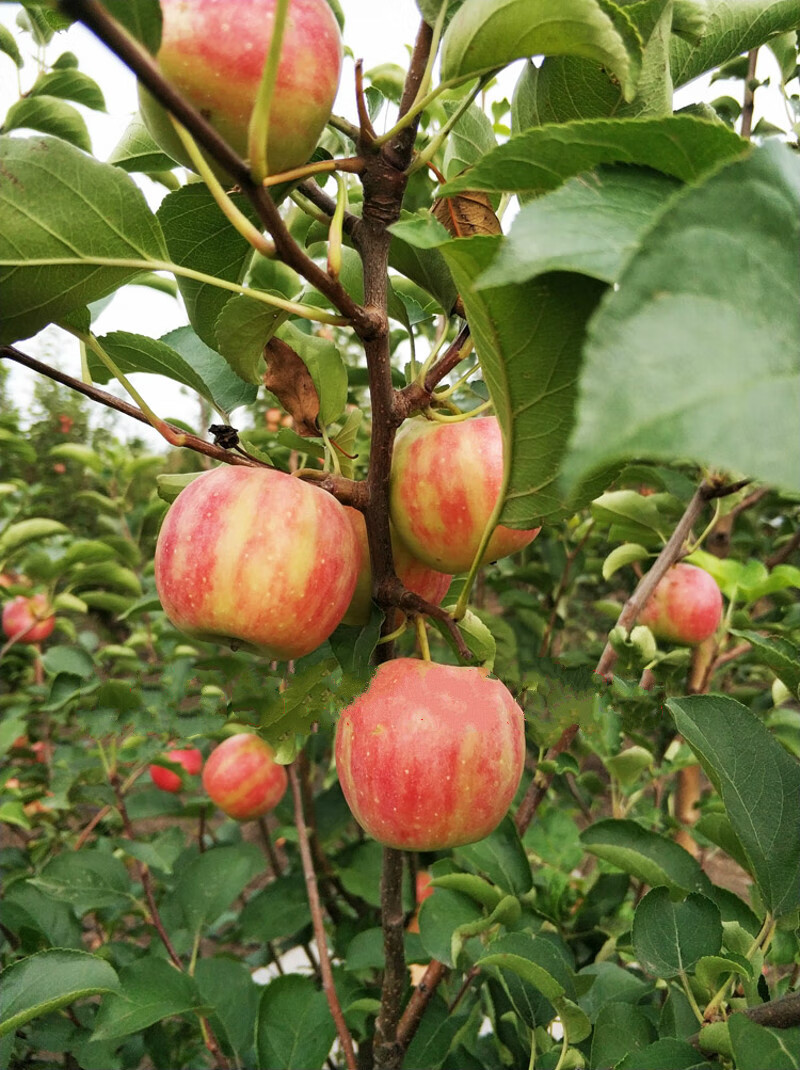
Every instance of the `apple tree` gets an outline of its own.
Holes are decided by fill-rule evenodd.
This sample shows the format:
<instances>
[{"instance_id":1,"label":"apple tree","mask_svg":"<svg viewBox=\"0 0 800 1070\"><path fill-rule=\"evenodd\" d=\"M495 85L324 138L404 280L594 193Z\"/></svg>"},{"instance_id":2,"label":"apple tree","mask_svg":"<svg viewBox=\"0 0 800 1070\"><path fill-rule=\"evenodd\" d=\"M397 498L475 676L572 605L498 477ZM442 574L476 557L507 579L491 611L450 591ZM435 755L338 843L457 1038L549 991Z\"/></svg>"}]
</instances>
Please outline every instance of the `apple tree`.
<instances>
[{"instance_id":1,"label":"apple tree","mask_svg":"<svg viewBox=\"0 0 800 1070\"><path fill-rule=\"evenodd\" d=\"M796 145L799 0L417 0L419 27L406 69L345 64L348 6L344 0L52 0L24 0L15 34L0 23L0 64L22 87L0 126L0 596L3 602L0 815L4 820L0 1064L15 1067L497 1068L800 1067L800 450L800 166ZM85 24L139 79L141 109L106 162L95 157L82 110L106 107L98 83L58 41L73 20ZM112 295L144 285L174 294L187 322L164 336L94 328ZM770 53L790 129L755 120L758 56ZM37 373L41 420L20 418L3 369L15 364ZM126 442L91 411L150 424L169 445L164 456ZM197 396L197 421L175 421L158 409L159 375ZM69 373L30 350L45 327L78 346ZM733 80L737 94L702 101L699 76ZM352 115L331 114L340 76L354 83Z\"/></svg>"}]
</instances>

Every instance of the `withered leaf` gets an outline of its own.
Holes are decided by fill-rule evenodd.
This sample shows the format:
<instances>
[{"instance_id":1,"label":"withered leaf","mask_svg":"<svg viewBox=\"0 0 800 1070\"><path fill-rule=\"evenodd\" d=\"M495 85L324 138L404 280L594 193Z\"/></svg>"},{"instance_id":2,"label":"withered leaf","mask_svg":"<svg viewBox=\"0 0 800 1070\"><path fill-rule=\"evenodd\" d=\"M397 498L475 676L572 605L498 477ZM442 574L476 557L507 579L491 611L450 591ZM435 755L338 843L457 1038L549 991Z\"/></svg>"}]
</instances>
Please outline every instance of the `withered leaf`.
<instances>
[{"instance_id":1,"label":"withered leaf","mask_svg":"<svg viewBox=\"0 0 800 1070\"><path fill-rule=\"evenodd\" d=\"M469 191L447 198L441 198L435 202L432 208L433 215L447 230L454 237L469 237L477 235L489 235L501 233L502 228L499 220L492 208L489 195L481 191ZM463 303L459 294L451 311L466 319Z\"/></svg>"},{"instance_id":2,"label":"withered leaf","mask_svg":"<svg viewBox=\"0 0 800 1070\"><path fill-rule=\"evenodd\" d=\"M272 337L265 347L264 352L267 368L264 378L265 387L274 394L294 420L294 430L304 437L319 437L320 433L317 421L320 410L319 398L310 373L306 365L292 347L278 337Z\"/></svg>"}]
</instances>

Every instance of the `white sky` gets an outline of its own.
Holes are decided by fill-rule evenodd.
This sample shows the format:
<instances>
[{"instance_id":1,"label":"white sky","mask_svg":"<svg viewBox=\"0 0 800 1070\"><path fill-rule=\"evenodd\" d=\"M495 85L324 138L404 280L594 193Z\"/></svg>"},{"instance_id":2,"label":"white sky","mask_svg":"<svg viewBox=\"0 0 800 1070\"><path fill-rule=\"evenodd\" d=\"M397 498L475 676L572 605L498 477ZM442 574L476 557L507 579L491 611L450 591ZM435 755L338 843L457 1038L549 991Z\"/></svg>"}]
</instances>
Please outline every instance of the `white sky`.
<instances>
[{"instance_id":1,"label":"white sky","mask_svg":"<svg viewBox=\"0 0 800 1070\"><path fill-rule=\"evenodd\" d=\"M97 80L105 96L108 115L80 108L88 123L95 154L102 160L110 154L137 108L135 79L125 66L83 27L76 24L53 41L46 52L50 61L69 49L79 57L80 68ZM340 0L346 19L344 39L355 56L364 59L365 70L387 62L406 66L420 16L413 0ZM158 336L187 322L179 301L145 287L128 287L111 302L94 324L97 335L118 329ZM9 58L0 52L0 117L36 77L35 50L30 36L18 30L15 21L19 6L0 2L0 21L14 33L27 64L20 73L21 85L17 84L16 70ZM134 376L135 385L163 417L178 416L193 422L197 410L195 396L162 378ZM60 368L76 376L81 372L76 342L53 327L19 345L22 350L47 362L56 354ZM346 59L335 111L355 121L352 60ZM678 106L703 97L710 100L727 93L739 97L742 83L719 83L700 93L695 85L682 89ZM11 382L22 403L29 401L32 385L30 373L16 368ZM774 122L785 125L786 117L779 101L769 100L764 90L755 99ZM135 177L154 208L165 191L146 178ZM759 58L759 78L778 70L770 54L763 50ZM122 436L142 433L142 426L120 415L118 429ZM516 72L504 72L500 96L511 94ZM154 432L151 442L154 447L161 441Z\"/></svg>"}]
</instances>

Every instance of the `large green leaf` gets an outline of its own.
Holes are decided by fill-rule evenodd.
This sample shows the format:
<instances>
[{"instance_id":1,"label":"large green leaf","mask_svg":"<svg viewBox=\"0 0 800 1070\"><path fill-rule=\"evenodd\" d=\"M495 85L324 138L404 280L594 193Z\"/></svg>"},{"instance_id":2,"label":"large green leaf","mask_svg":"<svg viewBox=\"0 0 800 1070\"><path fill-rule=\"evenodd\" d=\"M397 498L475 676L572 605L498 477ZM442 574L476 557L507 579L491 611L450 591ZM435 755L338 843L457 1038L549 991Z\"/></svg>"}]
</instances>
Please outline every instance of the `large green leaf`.
<instances>
[{"instance_id":1,"label":"large green leaf","mask_svg":"<svg viewBox=\"0 0 800 1070\"><path fill-rule=\"evenodd\" d=\"M208 1009L201 999L194 981L188 974L181 972L165 960L151 955L137 960L120 972L121 991L108 997L103 1001L95 1021L94 1040L111 1040L141 1032L149 1026L168 1017Z\"/></svg>"},{"instance_id":2,"label":"large green leaf","mask_svg":"<svg viewBox=\"0 0 800 1070\"><path fill-rule=\"evenodd\" d=\"M768 1067L772 1070L798 1070L800 1066L800 1028L796 1027L787 1029L771 1029L751 1021L744 1014L733 1014L729 1020L729 1033L737 1070L763 1070Z\"/></svg>"},{"instance_id":3,"label":"large green leaf","mask_svg":"<svg viewBox=\"0 0 800 1070\"><path fill-rule=\"evenodd\" d=\"M796 804L800 793L800 767L755 715L733 699L721 696L695 696L668 700L667 704L679 731L696 754L721 797L735 833L746 855L766 908L778 917L800 907L800 807Z\"/></svg>"},{"instance_id":4,"label":"large green leaf","mask_svg":"<svg viewBox=\"0 0 800 1070\"><path fill-rule=\"evenodd\" d=\"M319 991L311 978L294 975L286 975L271 982L262 993L256 1024L256 1049L261 1070L321 1070L337 1032L323 991Z\"/></svg>"},{"instance_id":5,"label":"large green leaf","mask_svg":"<svg viewBox=\"0 0 800 1070\"><path fill-rule=\"evenodd\" d=\"M655 977L668 979L691 970L703 956L715 955L721 950L723 929L719 909L711 900L698 893L690 893L683 902L671 902L669 890L661 886L647 893L636 908L632 930L635 954L641 966Z\"/></svg>"},{"instance_id":6,"label":"large green leaf","mask_svg":"<svg viewBox=\"0 0 800 1070\"><path fill-rule=\"evenodd\" d=\"M793 488L800 488L800 452L790 446L800 438L800 320L795 313L800 301L800 263L797 252L800 230L800 164L787 147L774 143L720 169L703 182L675 196L624 271L618 289L609 292L592 321L581 380L576 430L564 474L573 485L596 467L632 456L683 457L760 477Z\"/></svg>"},{"instance_id":7,"label":"large green leaf","mask_svg":"<svg viewBox=\"0 0 800 1070\"><path fill-rule=\"evenodd\" d=\"M489 153L471 170L443 187L444 196L464 190L506 191L535 196L556 188L566 179L601 164L622 163L646 166L686 182L694 182L710 169L747 151L748 144L724 125L689 116L670 116L656 119L594 119L547 125L524 131Z\"/></svg>"},{"instance_id":8,"label":"large green leaf","mask_svg":"<svg viewBox=\"0 0 800 1070\"><path fill-rule=\"evenodd\" d=\"M184 916L187 925L195 934L214 922L242 891L253 878L263 871L265 864L262 852L252 844L243 843L233 846L221 847L198 856L182 870L175 892L176 897Z\"/></svg>"},{"instance_id":9,"label":"large green leaf","mask_svg":"<svg viewBox=\"0 0 800 1070\"><path fill-rule=\"evenodd\" d=\"M29 96L47 95L65 100L70 100L95 110L105 111L106 107L102 91L97 83L88 75L74 68L63 68L44 73L38 77L30 91Z\"/></svg>"},{"instance_id":10,"label":"large green leaf","mask_svg":"<svg viewBox=\"0 0 800 1070\"><path fill-rule=\"evenodd\" d=\"M580 836L580 840L589 852L630 874L649 885L666 887L671 894L684 894L689 891L710 892L710 883L699 864L688 852L673 841L630 820L603 819L585 829Z\"/></svg>"},{"instance_id":11,"label":"large green leaf","mask_svg":"<svg viewBox=\"0 0 800 1070\"><path fill-rule=\"evenodd\" d=\"M706 71L718 66L784 32L794 30L800 25L800 3L796 0L703 0L707 15L704 32L696 43L692 44L678 37L673 37L670 52L670 66L675 87L684 84Z\"/></svg>"},{"instance_id":12,"label":"large green leaf","mask_svg":"<svg viewBox=\"0 0 800 1070\"><path fill-rule=\"evenodd\" d=\"M166 196L158 210L158 218L162 226L170 255L175 264L234 283L242 283L253 255L253 248L222 213L205 184L192 183ZM213 349L217 346L216 324L219 314L230 298L230 291L193 279L179 278L178 283L186 304L189 320L200 338ZM242 194L233 194L233 202L254 224L257 218L248 200Z\"/></svg>"},{"instance_id":13,"label":"large green leaf","mask_svg":"<svg viewBox=\"0 0 800 1070\"><path fill-rule=\"evenodd\" d=\"M161 341L169 346L187 362L203 382L208 393L220 410L228 414L243 405L250 404L255 400L257 393L256 385L244 381L231 367L218 352L206 345L197 335L191 327L180 327L162 336Z\"/></svg>"},{"instance_id":14,"label":"large green leaf","mask_svg":"<svg viewBox=\"0 0 800 1070\"><path fill-rule=\"evenodd\" d=\"M176 164L156 143L147 129L140 115L137 114L131 121L113 150L107 162L116 166L127 172L136 172L149 173L172 170Z\"/></svg>"},{"instance_id":15,"label":"large green leaf","mask_svg":"<svg viewBox=\"0 0 800 1070\"><path fill-rule=\"evenodd\" d=\"M166 252L161 232L141 193L129 177L117 169L93 159L60 139L41 137L26 139L1 137L0 204L4 222L0 234L0 307L4 308L0 326L0 345L31 336L49 323L108 294L139 273L144 259L164 260Z\"/></svg>"},{"instance_id":16,"label":"large green leaf","mask_svg":"<svg viewBox=\"0 0 800 1070\"><path fill-rule=\"evenodd\" d=\"M652 1022L642 1009L625 1002L608 1002L597 1016L592 1036L591 1059L590 1065L594 1067L607 1067L616 1066L621 1059L632 1053L637 1053L655 1039L655 1032Z\"/></svg>"},{"instance_id":17,"label":"large green leaf","mask_svg":"<svg viewBox=\"0 0 800 1070\"><path fill-rule=\"evenodd\" d=\"M35 1017L43 1016L86 996L113 992L119 989L119 981L113 967L104 960L81 950L49 949L19 960L4 970L0 976L0 1036L16 1030Z\"/></svg>"},{"instance_id":18,"label":"large green leaf","mask_svg":"<svg viewBox=\"0 0 800 1070\"><path fill-rule=\"evenodd\" d=\"M654 171L629 167L602 167L596 172L576 176L561 187L525 205L515 217L507 240L489 269L477 282L476 289L522 282L550 271L574 271L612 284L618 278L625 263L635 250L669 197L679 187L675 181Z\"/></svg>"},{"instance_id":19,"label":"large green leaf","mask_svg":"<svg viewBox=\"0 0 800 1070\"><path fill-rule=\"evenodd\" d=\"M48 896L72 904L79 914L102 908L119 908L130 905L133 899L130 878L123 862L115 856L90 849L65 852L54 857L46 864L37 878L30 881Z\"/></svg>"},{"instance_id":20,"label":"large green leaf","mask_svg":"<svg viewBox=\"0 0 800 1070\"><path fill-rule=\"evenodd\" d=\"M641 39L628 18L616 5L589 0L495 0L466 0L451 21L442 44L442 76L444 80L461 79L505 66L516 59L538 55L566 55L581 56L607 69L622 85L626 98L632 98L641 60Z\"/></svg>"},{"instance_id":21,"label":"large green leaf","mask_svg":"<svg viewBox=\"0 0 800 1070\"><path fill-rule=\"evenodd\" d=\"M751 644L758 659L769 667L791 692L795 698L800 698L800 649L786 638L779 636L763 636L753 631L731 630L733 634L745 640Z\"/></svg>"},{"instance_id":22,"label":"large green leaf","mask_svg":"<svg viewBox=\"0 0 800 1070\"><path fill-rule=\"evenodd\" d=\"M3 125L5 131L27 129L53 135L64 140L88 153L92 151L91 141L85 120L78 110L64 100L43 93L42 95L25 97L16 102L7 112Z\"/></svg>"},{"instance_id":23,"label":"large green leaf","mask_svg":"<svg viewBox=\"0 0 800 1070\"><path fill-rule=\"evenodd\" d=\"M473 338L503 435L506 472L503 490L504 504L500 522L511 527L530 528L544 518L562 514L565 504L555 483L572 423L585 325L601 293L602 286L594 280L566 274L550 274L520 285L474 290L471 285L490 263L501 239L483 237L451 241L441 248L461 293Z\"/></svg>"}]
</instances>

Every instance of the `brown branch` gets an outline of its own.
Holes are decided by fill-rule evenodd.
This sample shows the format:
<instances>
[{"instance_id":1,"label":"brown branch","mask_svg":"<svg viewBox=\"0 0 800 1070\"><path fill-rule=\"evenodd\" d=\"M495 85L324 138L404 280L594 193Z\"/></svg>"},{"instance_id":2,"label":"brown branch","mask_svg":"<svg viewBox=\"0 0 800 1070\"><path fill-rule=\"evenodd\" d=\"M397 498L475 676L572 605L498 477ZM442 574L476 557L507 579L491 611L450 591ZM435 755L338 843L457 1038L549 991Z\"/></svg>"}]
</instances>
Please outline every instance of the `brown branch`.
<instances>
[{"instance_id":1,"label":"brown branch","mask_svg":"<svg viewBox=\"0 0 800 1070\"><path fill-rule=\"evenodd\" d=\"M329 217L333 217L336 207L336 202L320 187L316 181L310 180L298 184L297 191ZM361 222L360 217L345 211L343 219L343 229L346 234L351 235L356 231Z\"/></svg>"},{"instance_id":2,"label":"brown branch","mask_svg":"<svg viewBox=\"0 0 800 1070\"><path fill-rule=\"evenodd\" d=\"M454 340L442 356L429 370L423 383L414 382L395 392L394 411L400 421L429 406L432 399L435 388L463 359L461 353L470 335L469 328L465 323Z\"/></svg>"},{"instance_id":3,"label":"brown branch","mask_svg":"<svg viewBox=\"0 0 800 1070\"><path fill-rule=\"evenodd\" d=\"M381 317L357 304L342 286L308 256L294 240L268 192L252 179L248 165L219 135L195 108L179 94L163 75L155 60L108 12L98 0L61 0L62 9L72 17L82 22L120 58L159 102L180 121L198 143L231 177L253 204L264 226L273 238L278 256L328 298L341 313L350 320L360 337L369 337L382 327Z\"/></svg>"},{"instance_id":4,"label":"brown branch","mask_svg":"<svg viewBox=\"0 0 800 1070\"><path fill-rule=\"evenodd\" d=\"M752 123L754 111L755 85L756 68L759 49L755 48L748 53L748 65L745 84L741 121L740 136L745 139L750 139L752 131Z\"/></svg>"},{"instance_id":5,"label":"brown branch","mask_svg":"<svg viewBox=\"0 0 800 1070\"><path fill-rule=\"evenodd\" d=\"M402 119L411 109L415 101L424 76L430 54L433 38L433 28L423 21L419 27L399 106L398 119ZM397 133L383 149L383 154L398 170L405 170L410 163L419 122L419 118Z\"/></svg>"},{"instance_id":6,"label":"brown branch","mask_svg":"<svg viewBox=\"0 0 800 1070\"><path fill-rule=\"evenodd\" d=\"M93 385L84 382L47 365L23 353L12 346L2 346L0 350L0 359L7 358L74 390L95 401L149 426L152 426L146 415L137 407ZM184 447L228 464L255 467L265 467L263 463L243 456L233 451L224 449L172 425L166 424L169 429L184 438Z\"/></svg>"},{"instance_id":7,"label":"brown branch","mask_svg":"<svg viewBox=\"0 0 800 1070\"><path fill-rule=\"evenodd\" d=\"M433 960L428 966L419 985L415 988L401 1017L397 1029L397 1042L405 1051L416 1033L424 1012L433 996L438 986L449 972L449 968L442 962Z\"/></svg>"},{"instance_id":8,"label":"brown branch","mask_svg":"<svg viewBox=\"0 0 800 1070\"><path fill-rule=\"evenodd\" d=\"M765 563L769 569L785 562L800 546L800 527L786 544L765 560Z\"/></svg>"},{"instance_id":9,"label":"brown branch","mask_svg":"<svg viewBox=\"0 0 800 1070\"><path fill-rule=\"evenodd\" d=\"M359 121L359 127L358 144L367 150L372 145L376 138L376 134L371 121L364 91L363 76L363 59L358 59L355 64L355 90L357 110Z\"/></svg>"},{"instance_id":10,"label":"brown branch","mask_svg":"<svg viewBox=\"0 0 800 1070\"><path fill-rule=\"evenodd\" d=\"M380 1012L376 1022L373 1055L376 1070L392 1070L400 1066L403 1050L398 1041L398 1032L403 996L407 980L404 950L404 917L402 901L403 867L403 851L386 847L383 852L383 864L381 882L381 908L384 954L384 965Z\"/></svg>"},{"instance_id":11,"label":"brown branch","mask_svg":"<svg viewBox=\"0 0 800 1070\"><path fill-rule=\"evenodd\" d=\"M312 921L319 957L319 966L323 987L345 1057L348 1070L357 1070L353 1041L343 1015L336 990L332 972L320 900L309 842L308 831L304 816L301 787L295 763L287 766L294 803L295 821L298 834L298 840Z\"/></svg>"}]
</instances>

